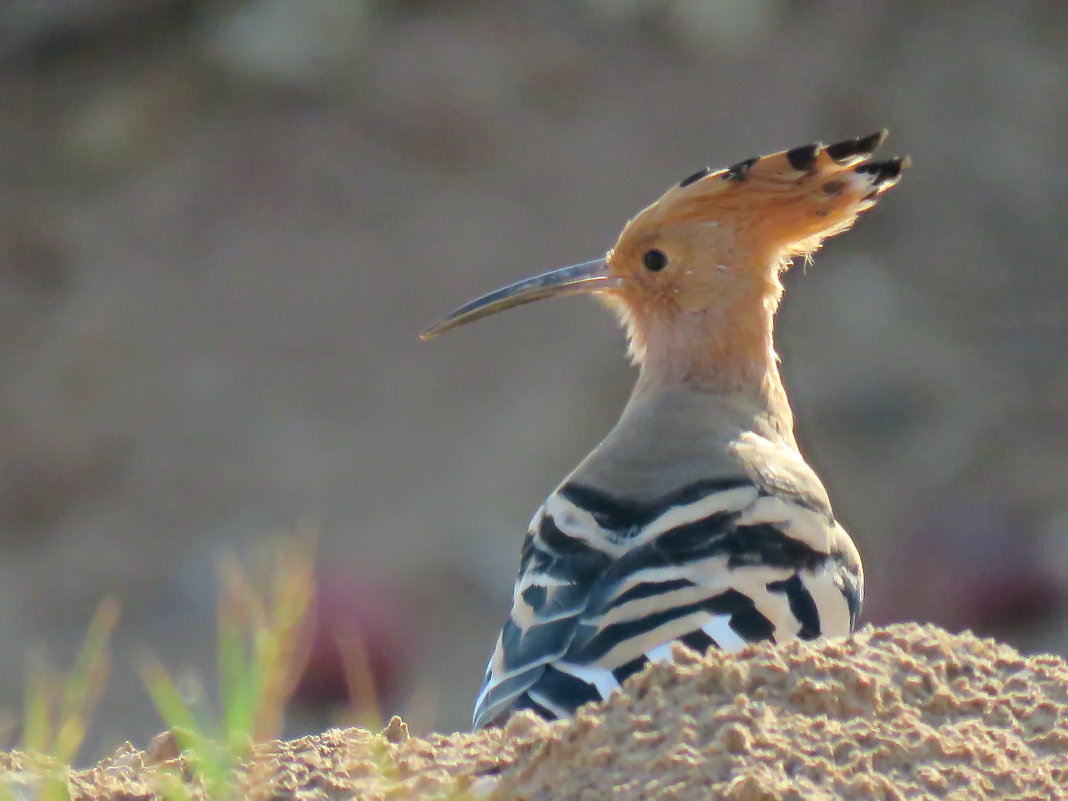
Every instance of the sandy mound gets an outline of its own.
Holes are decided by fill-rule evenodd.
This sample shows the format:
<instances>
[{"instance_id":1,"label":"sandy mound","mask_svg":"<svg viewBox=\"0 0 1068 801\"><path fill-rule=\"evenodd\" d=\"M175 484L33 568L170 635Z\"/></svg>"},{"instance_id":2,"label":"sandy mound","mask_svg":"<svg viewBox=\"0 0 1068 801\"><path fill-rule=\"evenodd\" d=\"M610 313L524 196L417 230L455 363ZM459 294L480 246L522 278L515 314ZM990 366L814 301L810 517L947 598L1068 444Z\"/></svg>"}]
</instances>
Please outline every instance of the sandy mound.
<instances>
[{"instance_id":1,"label":"sandy mound","mask_svg":"<svg viewBox=\"0 0 1068 801\"><path fill-rule=\"evenodd\" d=\"M380 736L354 729L260 747L242 782L249 796L273 799L554 799L671 799L722 798L750 801L837 799L1068 799L1068 663L1054 655L1025 658L1007 646L966 635L955 636L933 626L901 625L863 631L849 641L752 648L736 655L710 654L703 659L679 649L680 664L652 666L629 683L630 692L580 714L575 721L547 724L522 714L499 731L411 739L398 718ZM71 776L74 798L134 800L149 797L143 753L126 748L97 767Z\"/></svg>"}]
</instances>

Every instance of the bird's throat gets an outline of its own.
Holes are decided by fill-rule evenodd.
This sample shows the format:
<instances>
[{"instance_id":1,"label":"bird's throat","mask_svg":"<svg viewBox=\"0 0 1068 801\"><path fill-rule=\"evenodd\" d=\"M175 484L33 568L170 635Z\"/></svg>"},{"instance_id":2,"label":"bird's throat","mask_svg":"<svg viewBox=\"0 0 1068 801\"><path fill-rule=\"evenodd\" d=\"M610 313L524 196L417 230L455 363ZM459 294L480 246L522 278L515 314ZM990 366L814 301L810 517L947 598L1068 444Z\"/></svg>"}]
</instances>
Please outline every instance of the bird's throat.
<instances>
[{"instance_id":1,"label":"bird's throat","mask_svg":"<svg viewBox=\"0 0 1068 801\"><path fill-rule=\"evenodd\" d=\"M636 391L645 391L658 386L682 385L736 398L767 414L777 428L792 438L793 418L781 378L774 346L774 318L779 298L760 297L751 299L744 310L736 308L716 308L648 318L639 325L628 324L632 353L641 370Z\"/></svg>"}]
</instances>

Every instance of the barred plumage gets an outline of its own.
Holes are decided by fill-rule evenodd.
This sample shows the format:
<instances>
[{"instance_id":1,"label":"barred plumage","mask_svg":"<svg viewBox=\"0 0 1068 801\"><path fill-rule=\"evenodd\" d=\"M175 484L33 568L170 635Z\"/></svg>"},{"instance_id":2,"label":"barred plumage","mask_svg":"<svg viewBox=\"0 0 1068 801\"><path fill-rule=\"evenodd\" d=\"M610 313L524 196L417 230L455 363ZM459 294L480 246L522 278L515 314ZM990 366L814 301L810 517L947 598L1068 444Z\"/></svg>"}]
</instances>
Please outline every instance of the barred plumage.
<instances>
[{"instance_id":1,"label":"barred plumage","mask_svg":"<svg viewBox=\"0 0 1068 801\"><path fill-rule=\"evenodd\" d=\"M533 520L524 544L512 610L489 664L485 684L476 702L475 727L490 724L516 709L530 708L550 718L567 715L584 702L602 699L648 662L670 658L670 642L679 640L701 652L711 646L733 651L752 641L846 635L854 625L861 601L860 561L845 531L837 524L816 476L801 467L788 485L779 476L747 471L743 446L733 464L676 439L673 454L663 447L651 462L655 465L690 464L704 456L703 478L655 496L618 497L605 487L583 483L589 462L552 494ZM636 470L624 452L630 443L616 443L611 437L592 459L607 469ZM785 447L766 439L760 444L775 451ZM749 430L742 441L760 436Z\"/></svg>"},{"instance_id":2,"label":"barred plumage","mask_svg":"<svg viewBox=\"0 0 1068 801\"><path fill-rule=\"evenodd\" d=\"M867 161L886 134L882 132L829 146L811 145L741 162L726 170L694 173L629 222L607 257L526 280L468 304L425 333L426 337L484 315L552 294L593 291L617 310L628 332L632 355L641 368L638 382L617 426L548 499L532 521L523 546L511 613L501 632L475 706L474 727L498 724L518 709L530 709L547 718L567 716L584 703L605 698L648 662L671 659L672 643L734 651L751 642L847 635L854 628L862 599L863 576L858 552L835 518L821 482L799 454L773 347L773 319L782 290L779 274L792 256L811 254L824 238L845 229L881 192L896 184L908 160Z\"/></svg>"}]
</instances>

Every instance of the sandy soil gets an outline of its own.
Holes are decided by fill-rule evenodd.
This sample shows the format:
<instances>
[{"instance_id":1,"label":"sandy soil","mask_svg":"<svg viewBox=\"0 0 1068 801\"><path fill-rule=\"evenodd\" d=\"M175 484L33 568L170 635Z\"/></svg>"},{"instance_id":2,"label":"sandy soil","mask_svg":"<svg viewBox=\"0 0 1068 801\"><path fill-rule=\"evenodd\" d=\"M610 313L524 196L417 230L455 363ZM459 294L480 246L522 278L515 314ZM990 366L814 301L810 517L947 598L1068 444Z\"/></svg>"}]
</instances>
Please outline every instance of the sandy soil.
<instances>
[{"instance_id":1,"label":"sandy soil","mask_svg":"<svg viewBox=\"0 0 1068 801\"><path fill-rule=\"evenodd\" d=\"M575 720L549 724L522 714L501 730L414 738L398 717L379 735L354 728L260 746L239 779L247 797L275 799L570 799L687 799L712 797L751 801L835 799L1068 799L1068 663L1053 655L1024 656L995 640L950 634L936 627L910 624L863 630L853 640L750 648L738 655L710 654L702 658L680 647L677 664L651 666L602 707L588 707ZM95 768L71 774L73 799L150 799L152 773L161 763L128 745ZM19 769L21 757L8 757L5 768Z\"/></svg>"}]
</instances>

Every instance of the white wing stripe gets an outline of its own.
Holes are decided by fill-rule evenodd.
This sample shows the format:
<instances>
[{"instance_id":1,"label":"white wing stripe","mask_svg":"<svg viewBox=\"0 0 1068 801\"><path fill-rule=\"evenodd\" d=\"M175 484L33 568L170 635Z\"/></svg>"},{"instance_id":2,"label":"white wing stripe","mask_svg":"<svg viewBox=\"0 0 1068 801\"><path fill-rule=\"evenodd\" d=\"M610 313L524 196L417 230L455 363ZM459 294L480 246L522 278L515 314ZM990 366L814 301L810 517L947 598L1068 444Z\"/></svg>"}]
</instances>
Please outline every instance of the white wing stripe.
<instances>
[{"instance_id":1,"label":"white wing stripe","mask_svg":"<svg viewBox=\"0 0 1068 801\"><path fill-rule=\"evenodd\" d=\"M553 667L560 671L571 675L596 687L602 698L607 699L612 692L620 687L619 683L609 670L591 665L583 665L566 662L557 662Z\"/></svg>"},{"instance_id":2,"label":"white wing stripe","mask_svg":"<svg viewBox=\"0 0 1068 801\"><path fill-rule=\"evenodd\" d=\"M604 537L603 530L591 513L572 502L559 493L555 493L550 496L545 505L545 514L551 517L558 528L567 535L589 541L596 539L599 540Z\"/></svg>"},{"instance_id":3,"label":"white wing stripe","mask_svg":"<svg viewBox=\"0 0 1068 801\"><path fill-rule=\"evenodd\" d=\"M673 507L649 523L637 538L630 541L636 544L646 541L678 527L699 521L718 513L729 512L739 512L755 501L759 495L754 487L739 487L733 489L714 493L692 503Z\"/></svg>"}]
</instances>

